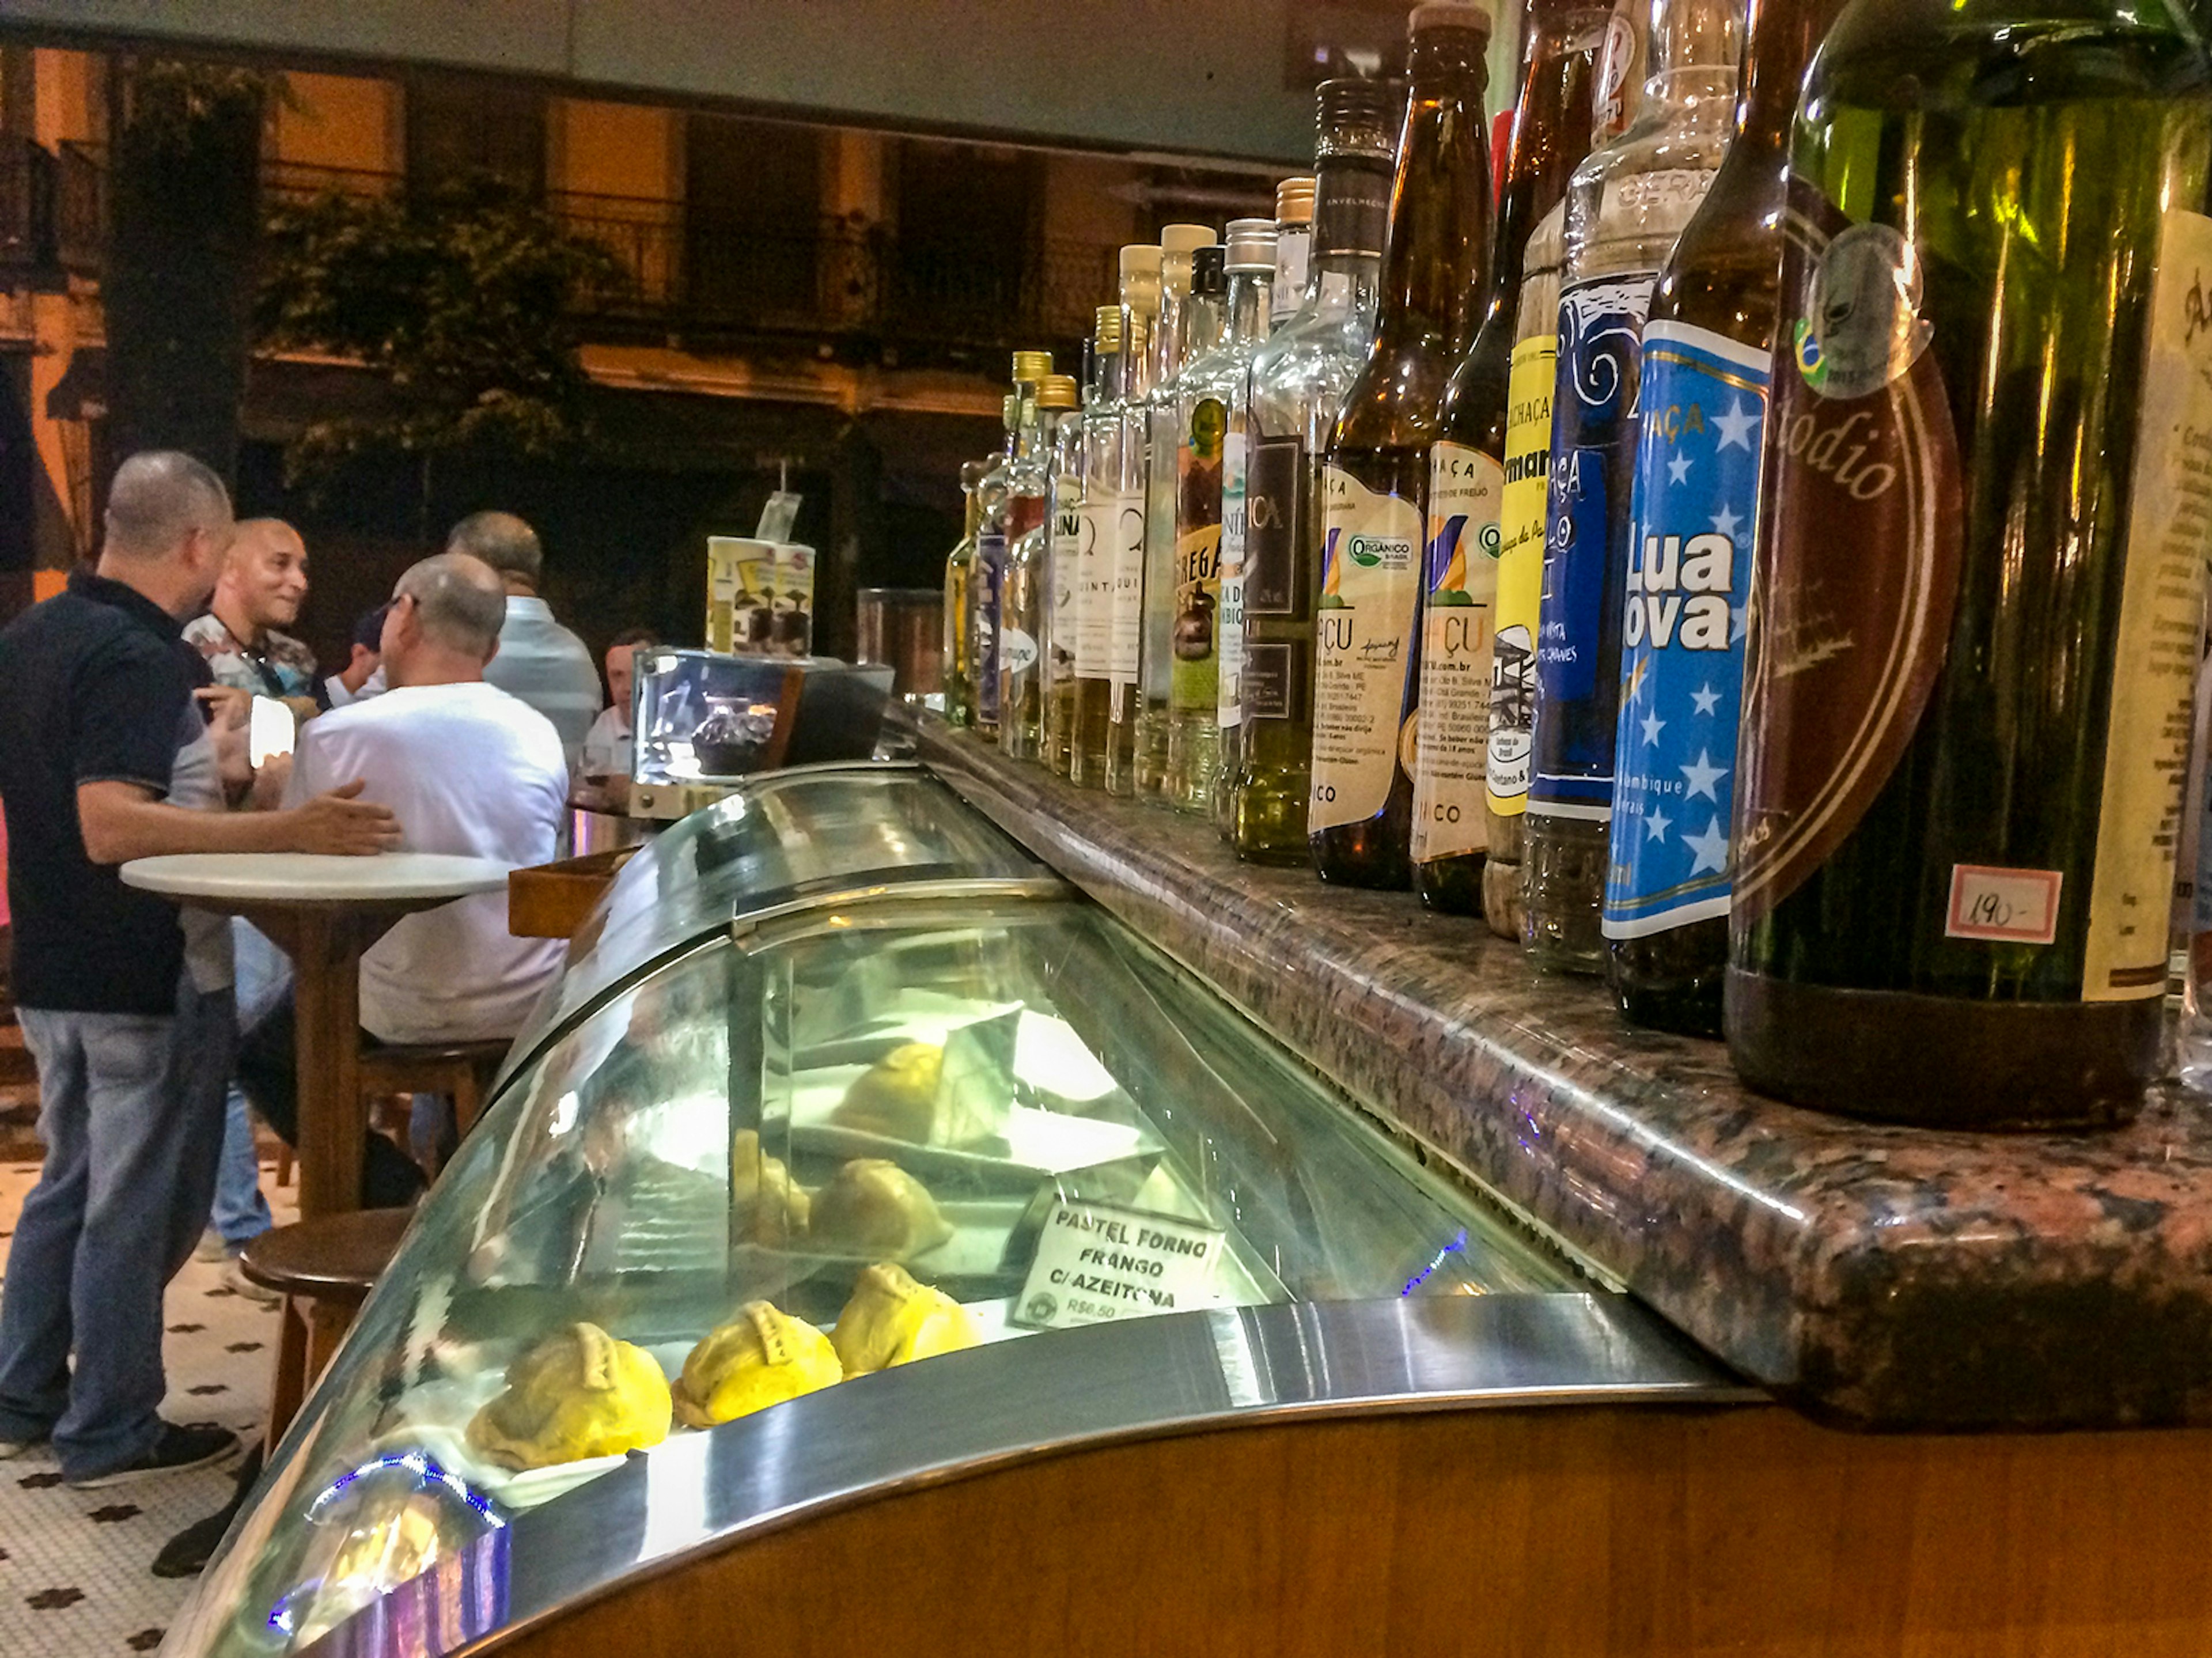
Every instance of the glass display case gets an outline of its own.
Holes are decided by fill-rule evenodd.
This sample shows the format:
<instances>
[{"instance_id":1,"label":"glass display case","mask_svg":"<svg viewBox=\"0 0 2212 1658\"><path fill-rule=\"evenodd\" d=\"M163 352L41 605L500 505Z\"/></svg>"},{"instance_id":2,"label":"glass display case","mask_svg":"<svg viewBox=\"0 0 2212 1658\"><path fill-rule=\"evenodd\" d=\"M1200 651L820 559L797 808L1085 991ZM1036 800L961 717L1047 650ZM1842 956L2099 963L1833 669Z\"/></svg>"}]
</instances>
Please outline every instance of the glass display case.
<instances>
[{"instance_id":1,"label":"glass display case","mask_svg":"<svg viewBox=\"0 0 2212 1658\"><path fill-rule=\"evenodd\" d=\"M863 761L790 768L741 780L723 799L672 824L642 846L623 867L596 910L572 940L566 972L549 987L501 1070L502 1079L537 1054L556 1030L626 975L649 969L738 914L867 884L933 878L1016 877L1044 873L1043 866L933 776L911 762Z\"/></svg>"}]
</instances>

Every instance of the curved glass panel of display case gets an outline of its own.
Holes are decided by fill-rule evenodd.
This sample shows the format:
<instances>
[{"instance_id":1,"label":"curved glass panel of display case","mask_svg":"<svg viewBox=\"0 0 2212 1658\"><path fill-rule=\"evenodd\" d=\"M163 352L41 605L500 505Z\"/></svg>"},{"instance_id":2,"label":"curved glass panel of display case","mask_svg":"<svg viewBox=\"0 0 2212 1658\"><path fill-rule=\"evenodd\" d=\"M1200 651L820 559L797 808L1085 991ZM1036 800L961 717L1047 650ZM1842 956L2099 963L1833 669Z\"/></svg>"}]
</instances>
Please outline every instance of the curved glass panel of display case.
<instances>
[{"instance_id":1,"label":"curved glass panel of display case","mask_svg":"<svg viewBox=\"0 0 2212 1658\"><path fill-rule=\"evenodd\" d=\"M1567 1290L1572 1273L1459 1188L1438 1182L1318 1084L1211 991L1054 882L927 883L744 919L625 987L550 1044L464 1143L233 1531L167 1651L257 1658L295 1651L421 1572L501 1550L517 1516L646 1455L851 1378L963 1349L1188 1310ZM893 1375L871 1386L894 1412L904 1384Z\"/></svg>"},{"instance_id":2,"label":"curved glass panel of display case","mask_svg":"<svg viewBox=\"0 0 2212 1658\"><path fill-rule=\"evenodd\" d=\"M747 911L869 881L1012 878L1042 873L1042 865L934 777L909 762L866 762L790 768L744 780L726 798L672 824L635 853L570 944L567 972L549 986L501 1069L501 1083L524 1066L558 1028L624 977L696 939L702 932Z\"/></svg>"}]
</instances>

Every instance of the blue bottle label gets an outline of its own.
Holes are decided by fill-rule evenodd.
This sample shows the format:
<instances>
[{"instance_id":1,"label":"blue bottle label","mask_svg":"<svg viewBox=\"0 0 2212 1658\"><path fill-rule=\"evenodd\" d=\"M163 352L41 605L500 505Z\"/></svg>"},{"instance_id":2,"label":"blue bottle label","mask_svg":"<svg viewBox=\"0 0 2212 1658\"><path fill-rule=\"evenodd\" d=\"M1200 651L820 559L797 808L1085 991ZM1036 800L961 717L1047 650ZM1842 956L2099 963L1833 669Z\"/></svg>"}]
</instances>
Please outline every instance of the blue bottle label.
<instances>
[{"instance_id":1,"label":"blue bottle label","mask_svg":"<svg viewBox=\"0 0 2212 1658\"><path fill-rule=\"evenodd\" d=\"M1760 450L1767 403L1769 356L1705 330L1662 321L1646 329L1642 361L1640 433L1630 517L1632 546L1625 588L1614 810L1601 926L1607 938L1636 938L1728 913L1732 872L1729 828Z\"/></svg>"},{"instance_id":2,"label":"blue bottle label","mask_svg":"<svg viewBox=\"0 0 2212 1658\"><path fill-rule=\"evenodd\" d=\"M978 533L971 578L974 590L970 659L980 720L995 724L999 714L1000 635L1007 540L1001 533Z\"/></svg>"},{"instance_id":3,"label":"blue bottle label","mask_svg":"<svg viewBox=\"0 0 2212 1658\"><path fill-rule=\"evenodd\" d=\"M1604 823L1611 813L1621 614L1628 539L1628 503L1634 466L1639 340L1656 276L1649 272L1590 279L1565 288L1561 298L1543 574L1536 651L1537 705L1528 809L1533 813Z\"/></svg>"}]
</instances>

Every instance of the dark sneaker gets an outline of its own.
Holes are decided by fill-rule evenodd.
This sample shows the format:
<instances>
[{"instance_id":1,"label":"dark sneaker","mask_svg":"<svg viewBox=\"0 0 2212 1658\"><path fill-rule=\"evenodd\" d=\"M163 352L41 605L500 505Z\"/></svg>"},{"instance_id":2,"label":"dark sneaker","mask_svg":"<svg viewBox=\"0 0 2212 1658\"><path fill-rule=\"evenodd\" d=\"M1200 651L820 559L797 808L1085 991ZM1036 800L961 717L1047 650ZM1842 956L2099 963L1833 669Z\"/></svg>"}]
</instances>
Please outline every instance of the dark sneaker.
<instances>
[{"instance_id":1,"label":"dark sneaker","mask_svg":"<svg viewBox=\"0 0 2212 1658\"><path fill-rule=\"evenodd\" d=\"M118 1469L90 1478L69 1479L67 1483L75 1489L97 1490L204 1467L223 1461L240 1450L240 1442L232 1430L211 1424L179 1425L164 1421L155 1445L139 1459Z\"/></svg>"}]
</instances>

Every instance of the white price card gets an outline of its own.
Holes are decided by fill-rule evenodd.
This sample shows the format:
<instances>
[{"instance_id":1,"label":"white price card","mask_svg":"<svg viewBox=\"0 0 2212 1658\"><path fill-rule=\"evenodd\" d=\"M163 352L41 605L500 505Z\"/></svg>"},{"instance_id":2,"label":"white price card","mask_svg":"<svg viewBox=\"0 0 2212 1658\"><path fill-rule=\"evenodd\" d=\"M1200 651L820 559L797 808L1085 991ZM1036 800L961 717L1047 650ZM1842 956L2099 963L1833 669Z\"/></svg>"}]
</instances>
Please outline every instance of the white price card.
<instances>
[{"instance_id":1,"label":"white price card","mask_svg":"<svg viewBox=\"0 0 2212 1658\"><path fill-rule=\"evenodd\" d=\"M1946 928L1947 936L1969 939L2048 944L2056 938L2062 872L1959 865L1954 867Z\"/></svg>"},{"instance_id":2,"label":"white price card","mask_svg":"<svg viewBox=\"0 0 2212 1658\"><path fill-rule=\"evenodd\" d=\"M1033 1261L1012 1315L1012 1322L1036 1329L1061 1328L1218 1304L1215 1273L1224 1242L1224 1232L1184 1220L1103 1203L1060 1200L1048 1213Z\"/></svg>"}]
</instances>

